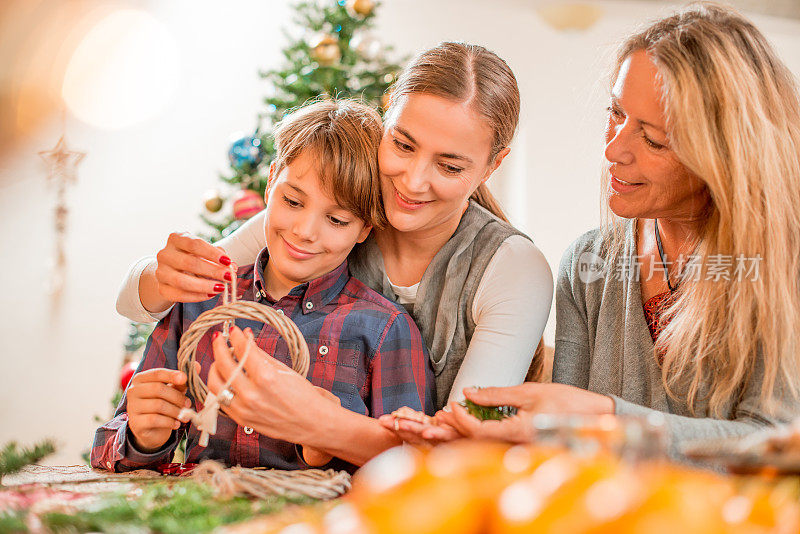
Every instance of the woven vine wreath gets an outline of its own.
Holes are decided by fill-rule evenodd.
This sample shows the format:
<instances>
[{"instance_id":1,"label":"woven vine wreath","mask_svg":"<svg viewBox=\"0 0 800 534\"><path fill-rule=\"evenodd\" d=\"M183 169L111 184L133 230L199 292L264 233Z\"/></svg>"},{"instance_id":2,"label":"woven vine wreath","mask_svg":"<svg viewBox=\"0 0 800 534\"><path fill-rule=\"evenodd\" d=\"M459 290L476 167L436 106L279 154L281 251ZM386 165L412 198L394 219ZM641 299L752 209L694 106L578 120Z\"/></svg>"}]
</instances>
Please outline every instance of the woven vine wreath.
<instances>
[{"instance_id":1,"label":"woven vine wreath","mask_svg":"<svg viewBox=\"0 0 800 534\"><path fill-rule=\"evenodd\" d=\"M308 347L302 334L294 322L283 314L276 312L273 308L256 302L246 301L240 301L232 303L225 304L203 312L190 326L182 336L177 356L179 368L189 376L188 389L198 402L205 403L208 389L201 379L193 363L196 359L196 350L200 341L210 328L237 319L244 319L258 321L273 326L288 344L293 370L306 377L309 367L310 356Z\"/></svg>"},{"instance_id":2,"label":"woven vine wreath","mask_svg":"<svg viewBox=\"0 0 800 534\"><path fill-rule=\"evenodd\" d=\"M184 371L188 377L187 388L196 401L203 404L203 408L199 413L190 408L183 408L177 418L192 421L201 432L198 445L204 447L208 445L209 436L216 433L217 419L221 401L203 382L195 365L197 345L210 328L222 324L226 343L235 318L262 322L273 326L288 344L293 369L306 378L310 363L310 356L307 344L297 325L282 313L277 312L271 307L250 301L237 301L236 274L232 265L230 288L226 283L223 296L223 304L201 314L189 327L181 338L177 355L178 369ZM227 468L214 460L205 460L192 472L192 476L213 486L218 493L229 496L237 494L260 498L270 495L302 495L316 499L331 499L346 493L350 487L350 475L344 471L311 469L286 471L270 469ZM247 334L247 346L236 367L221 391L220 396L228 391L228 400L232 398L229 388L236 377L242 370L254 342L252 335Z\"/></svg>"},{"instance_id":3,"label":"woven vine wreath","mask_svg":"<svg viewBox=\"0 0 800 534\"><path fill-rule=\"evenodd\" d=\"M188 379L187 388L196 401L203 404L203 408L199 413L190 408L183 408L178 419L192 421L202 433L198 444L203 447L207 446L209 435L215 434L218 414L221 401L217 396L208 391L207 385L203 382L195 365L197 345L210 328L222 324L224 337L228 340L230 327L235 319L244 319L262 322L273 326L288 344L293 369L305 378L311 361L307 344L297 325L289 318L268 306L250 301L236 301L236 272L231 268L232 282L225 285L222 305L203 312L189 327L181 337L177 357L178 369L183 371ZM223 388L222 393L229 391L232 382L241 371L255 341L249 335L246 353L238 357L239 363Z\"/></svg>"}]
</instances>

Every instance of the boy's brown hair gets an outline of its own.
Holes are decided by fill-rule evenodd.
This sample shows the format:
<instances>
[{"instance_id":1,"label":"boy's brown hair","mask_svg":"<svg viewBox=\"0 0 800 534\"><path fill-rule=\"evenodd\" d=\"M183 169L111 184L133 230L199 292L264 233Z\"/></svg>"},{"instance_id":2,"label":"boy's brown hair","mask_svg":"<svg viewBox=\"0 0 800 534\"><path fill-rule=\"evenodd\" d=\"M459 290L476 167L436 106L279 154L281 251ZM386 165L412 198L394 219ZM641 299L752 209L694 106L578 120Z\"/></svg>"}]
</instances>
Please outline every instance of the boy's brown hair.
<instances>
[{"instance_id":1,"label":"boy's brown hair","mask_svg":"<svg viewBox=\"0 0 800 534\"><path fill-rule=\"evenodd\" d=\"M276 176L303 151L310 150L317 162L323 190L329 193L341 207L353 213L367 224L381 229L387 224L382 200L377 158L378 148L382 135L382 121L376 110L360 102L344 99L326 99L310 102L285 116L276 126L274 133L276 149L274 176Z\"/></svg>"}]
</instances>

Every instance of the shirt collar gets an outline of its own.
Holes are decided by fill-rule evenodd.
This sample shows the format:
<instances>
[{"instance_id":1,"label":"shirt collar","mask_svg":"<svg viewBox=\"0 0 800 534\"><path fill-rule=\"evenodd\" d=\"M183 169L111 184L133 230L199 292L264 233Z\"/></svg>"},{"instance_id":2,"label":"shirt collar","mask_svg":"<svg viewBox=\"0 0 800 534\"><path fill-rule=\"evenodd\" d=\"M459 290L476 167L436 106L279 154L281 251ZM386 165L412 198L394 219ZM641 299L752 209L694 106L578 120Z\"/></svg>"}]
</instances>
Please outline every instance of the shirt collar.
<instances>
[{"instance_id":1,"label":"shirt collar","mask_svg":"<svg viewBox=\"0 0 800 534\"><path fill-rule=\"evenodd\" d=\"M339 295L346 285L350 278L347 259L335 269L317 278L294 287L285 298L290 297L300 298L301 304L302 314L308 314L324 307ZM253 283L254 299L270 298L266 291L266 285L263 274L270 256L266 247L258 255L254 264Z\"/></svg>"}]
</instances>

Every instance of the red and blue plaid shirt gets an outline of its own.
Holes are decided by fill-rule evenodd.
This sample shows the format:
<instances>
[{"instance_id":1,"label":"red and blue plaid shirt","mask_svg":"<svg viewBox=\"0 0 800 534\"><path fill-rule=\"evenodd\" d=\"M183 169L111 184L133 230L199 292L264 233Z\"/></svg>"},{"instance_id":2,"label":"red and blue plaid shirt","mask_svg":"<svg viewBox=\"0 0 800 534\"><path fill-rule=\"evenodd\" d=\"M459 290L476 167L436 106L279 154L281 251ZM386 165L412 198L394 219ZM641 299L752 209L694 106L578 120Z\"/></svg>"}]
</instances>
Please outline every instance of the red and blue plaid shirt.
<instances>
[{"instance_id":1,"label":"red and blue plaid shirt","mask_svg":"<svg viewBox=\"0 0 800 534\"><path fill-rule=\"evenodd\" d=\"M361 414L377 417L405 406L430 414L434 412L433 393L433 376L425 345L416 325L405 310L350 276L346 262L330 273L292 289L288 295L275 302L266 293L263 274L269 255L264 248L253 265L240 268L237 275L240 300L260 301L284 313L295 322L306 339L311 355L308 380L315 385L330 391L340 399L343 407ZM186 461L194 463L204 459L217 459L227 464L248 467L262 466L280 469L296 469L305 466L294 444L260 435L252 429L240 426L220 412L217 430L206 448L198 447L200 433L194 425L183 425L158 452L146 454L134 449L128 431L127 400L124 394L113 419L97 429L91 454L91 466L116 471L152 468L169 461L183 431L187 436ZM201 313L219 305L221 295L204 302L176 304L168 316L161 320L149 339L136 373L155 368L177 369L177 353L181 335ZM257 345L280 361L291 366L287 344L273 327L256 321L237 319L235 324L242 329L250 327L256 335ZM215 330L221 330L221 324L206 333L197 346L196 359L201 365L201 377L205 383L213 357L211 338ZM332 467L349 468L344 462L334 461ZM200 408L190 395L195 411Z\"/></svg>"}]
</instances>

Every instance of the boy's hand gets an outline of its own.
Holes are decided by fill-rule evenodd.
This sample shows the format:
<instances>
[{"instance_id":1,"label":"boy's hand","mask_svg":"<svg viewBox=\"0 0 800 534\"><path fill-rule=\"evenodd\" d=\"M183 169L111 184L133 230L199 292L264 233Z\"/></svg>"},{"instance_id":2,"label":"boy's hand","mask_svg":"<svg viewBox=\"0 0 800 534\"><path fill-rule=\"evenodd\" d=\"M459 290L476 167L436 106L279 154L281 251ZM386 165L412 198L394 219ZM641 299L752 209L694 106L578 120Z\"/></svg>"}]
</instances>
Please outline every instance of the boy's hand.
<instances>
[{"instance_id":1,"label":"boy's hand","mask_svg":"<svg viewBox=\"0 0 800 534\"><path fill-rule=\"evenodd\" d=\"M302 452L305 463L312 467L321 466L331 461L333 456L327 453L313 447L303 446ZM338 405L341 406L341 400L333 393L320 387L314 386L316 392L325 398Z\"/></svg>"},{"instance_id":2,"label":"boy's hand","mask_svg":"<svg viewBox=\"0 0 800 534\"><path fill-rule=\"evenodd\" d=\"M181 423L177 418L180 411L184 406L189 406L190 402L185 393L187 389L187 378L183 372L164 368L156 368L134 374L126 393L127 401L128 424L135 447L143 453L155 452L168 441L173 431L179 428Z\"/></svg>"}]
</instances>

